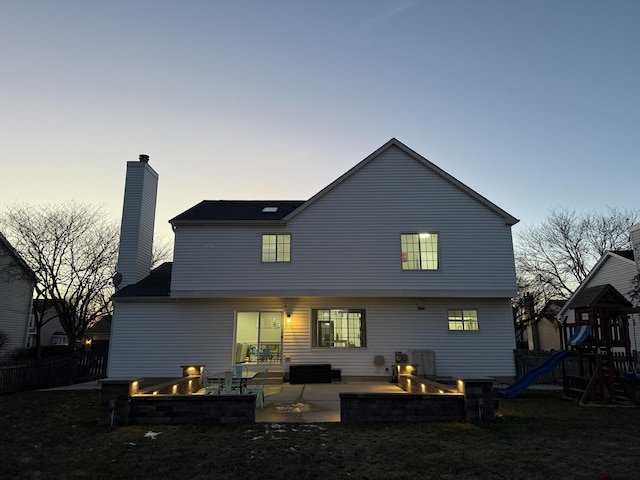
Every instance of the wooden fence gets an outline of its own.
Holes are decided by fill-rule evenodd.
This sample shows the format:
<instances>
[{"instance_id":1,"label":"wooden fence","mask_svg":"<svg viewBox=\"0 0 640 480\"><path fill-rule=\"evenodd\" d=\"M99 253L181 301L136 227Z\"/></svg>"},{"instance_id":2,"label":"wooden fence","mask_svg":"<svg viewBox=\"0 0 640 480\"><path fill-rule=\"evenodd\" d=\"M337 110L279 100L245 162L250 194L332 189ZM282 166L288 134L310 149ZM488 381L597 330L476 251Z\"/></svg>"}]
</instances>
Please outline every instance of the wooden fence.
<instances>
[{"instance_id":1,"label":"wooden fence","mask_svg":"<svg viewBox=\"0 0 640 480\"><path fill-rule=\"evenodd\" d=\"M49 388L91 381L106 377L107 358L105 354L89 352L76 352L68 356L18 362L14 364L0 365L0 394L33 389Z\"/></svg>"},{"instance_id":2,"label":"wooden fence","mask_svg":"<svg viewBox=\"0 0 640 480\"><path fill-rule=\"evenodd\" d=\"M516 373L518 380L530 371L540 366L546 362L548 358L557 352L521 350L519 349L514 351L515 355ZM629 363L623 353L614 353L614 364L617 370L622 374L626 371L633 370L638 365L640 365L640 356L638 352L634 351L636 360ZM562 384L563 377L562 372L562 362L560 362L552 372L541 376L534 382L537 384ZM565 367L567 375L572 376L580 376L580 360L576 357L569 357L565 359Z\"/></svg>"},{"instance_id":3,"label":"wooden fence","mask_svg":"<svg viewBox=\"0 0 640 480\"><path fill-rule=\"evenodd\" d=\"M554 352L540 351L532 351L520 349L514 351L515 357L516 373L517 379L521 378L527 373L545 363ZM551 372L541 376L536 379L535 383L540 384L551 384L556 385L562 383L562 372L560 364Z\"/></svg>"}]
</instances>

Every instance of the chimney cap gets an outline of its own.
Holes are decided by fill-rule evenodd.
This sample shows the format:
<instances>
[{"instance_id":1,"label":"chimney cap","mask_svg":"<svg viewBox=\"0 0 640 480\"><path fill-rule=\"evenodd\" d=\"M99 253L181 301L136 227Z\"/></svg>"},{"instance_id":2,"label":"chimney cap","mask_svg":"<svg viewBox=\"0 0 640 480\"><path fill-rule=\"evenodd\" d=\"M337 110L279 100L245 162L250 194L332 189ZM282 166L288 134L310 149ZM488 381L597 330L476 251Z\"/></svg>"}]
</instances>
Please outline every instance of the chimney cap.
<instances>
[{"instance_id":1,"label":"chimney cap","mask_svg":"<svg viewBox=\"0 0 640 480\"><path fill-rule=\"evenodd\" d=\"M148 163L149 161L149 155L145 154L140 154L139 157L139 161L141 162Z\"/></svg>"}]
</instances>

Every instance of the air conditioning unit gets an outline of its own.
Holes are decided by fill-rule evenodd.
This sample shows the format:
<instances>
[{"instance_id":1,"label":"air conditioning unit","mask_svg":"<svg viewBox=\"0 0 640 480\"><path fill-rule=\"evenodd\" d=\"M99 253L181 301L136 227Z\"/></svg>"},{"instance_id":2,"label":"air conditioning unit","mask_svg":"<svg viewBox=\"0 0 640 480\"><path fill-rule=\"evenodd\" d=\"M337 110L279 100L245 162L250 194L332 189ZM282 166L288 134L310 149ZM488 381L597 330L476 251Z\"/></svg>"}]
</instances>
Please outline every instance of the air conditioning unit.
<instances>
[{"instance_id":1,"label":"air conditioning unit","mask_svg":"<svg viewBox=\"0 0 640 480\"><path fill-rule=\"evenodd\" d=\"M409 364L417 364L417 375L424 377L436 377L436 366L435 351L431 350L408 350L408 360Z\"/></svg>"}]
</instances>

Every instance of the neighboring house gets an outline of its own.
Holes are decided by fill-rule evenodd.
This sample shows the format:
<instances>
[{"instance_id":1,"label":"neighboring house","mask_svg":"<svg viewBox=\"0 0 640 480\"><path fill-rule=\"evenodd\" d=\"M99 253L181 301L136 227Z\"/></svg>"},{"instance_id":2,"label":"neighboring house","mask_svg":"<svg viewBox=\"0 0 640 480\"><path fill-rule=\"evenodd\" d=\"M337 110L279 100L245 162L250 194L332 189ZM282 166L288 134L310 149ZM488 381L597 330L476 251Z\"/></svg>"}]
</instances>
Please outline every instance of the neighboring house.
<instances>
[{"instance_id":1,"label":"neighboring house","mask_svg":"<svg viewBox=\"0 0 640 480\"><path fill-rule=\"evenodd\" d=\"M33 272L5 237L0 232L0 331L6 335L7 340L0 351L0 358L8 356L14 350L25 347L30 317L35 277Z\"/></svg>"},{"instance_id":2,"label":"neighboring house","mask_svg":"<svg viewBox=\"0 0 640 480\"><path fill-rule=\"evenodd\" d=\"M101 317L96 321L85 331L83 344L88 348L95 352L108 352L111 327L111 315L106 315Z\"/></svg>"},{"instance_id":3,"label":"neighboring house","mask_svg":"<svg viewBox=\"0 0 640 480\"><path fill-rule=\"evenodd\" d=\"M556 317L557 314L567 301L565 300L550 299L543 307L539 315L536 316L532 322L527 325L527 331L528 349L534 351L547 351L562 350L560 330L560 324Z\"/></svg>"},{"instance_id":4,"label":"neighboring house","mask_svg":"<svg viewBox=\"0 0 640 480\"><path fill-rule=\"evenodd\" d=\"M58 314L51 300L47 299L34 299L33 304L32 317L29 324L29 329L26 348L36 347L36 337L37 333L35 315L42 317L42 326L40 330L40 346L53 346L68 345L68 338L61 325L58 319Z\"/></svg>"},{"instance_id":5,"label":"neighboring house","mask_svg":"<svg viewBox=\"0 0 640 480\"><path fill-rule=\"evenodd\" d=\"M634 288L633 279L639 275L640 267L640 224L636 224L630 228L633 250L615 251L608 251L603 255L559 312L557 318L561 321L572 324L575 320L574 309L585 306L580 304L584 297L583 292L601 286L610 285L636 307L640 306L634 300L632 294ZM640 313L629 314L629 335L632 350L638 351L640 344Z\"/></svg>"},{"instance_id":6,"label":"neighboring house","mask_svg":"<svg viewBox=\"0 0 640 480\"><path fill-rule=\"evenodd\" d=\"M511 299L517 294L511 228L518 220L394 138L307 201L204 201L170 220L175 233L174 260L149 272L158 175L142 155L139 162L128 162L119 259L109 357L109 378L176 376L185 364L204 364L211 371L221 371L237 363L286 374L291 364L329 363L346 378L390 378L397 352L434 351L437 376L485 376L513 379L515 371L513 351L515 346Z\"/></svg>"}]
</instances>

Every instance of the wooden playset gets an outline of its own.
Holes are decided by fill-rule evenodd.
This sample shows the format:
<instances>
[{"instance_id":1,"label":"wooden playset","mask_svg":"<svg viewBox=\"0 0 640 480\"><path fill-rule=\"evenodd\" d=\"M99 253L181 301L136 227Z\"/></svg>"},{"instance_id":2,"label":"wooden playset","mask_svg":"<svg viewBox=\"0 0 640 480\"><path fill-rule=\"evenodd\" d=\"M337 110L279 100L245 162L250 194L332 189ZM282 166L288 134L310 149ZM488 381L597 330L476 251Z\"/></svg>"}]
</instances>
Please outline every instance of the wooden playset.
<instances>
[{"instance_id":1,"label":"wooden playset","mask_svg":"<svg viewBox=\"0 0 640 480\"><path fill-rule=\"evenodd\" d=\"M636 379L640 378L637 364L635 360L637 353L632 351L629 329L629 314L640 312L619 292L609 284L585 289L573 298L569 306L574 312L574 319L564 320L562 332L562 343L575 354L562 363L564 396L577 400L581 405L592 404L632 404L634 400L634 392ZM577 332L581 332L581 341L573 345L567 345L571 338L575 338Z\"/></svg>"}]
</instances>

